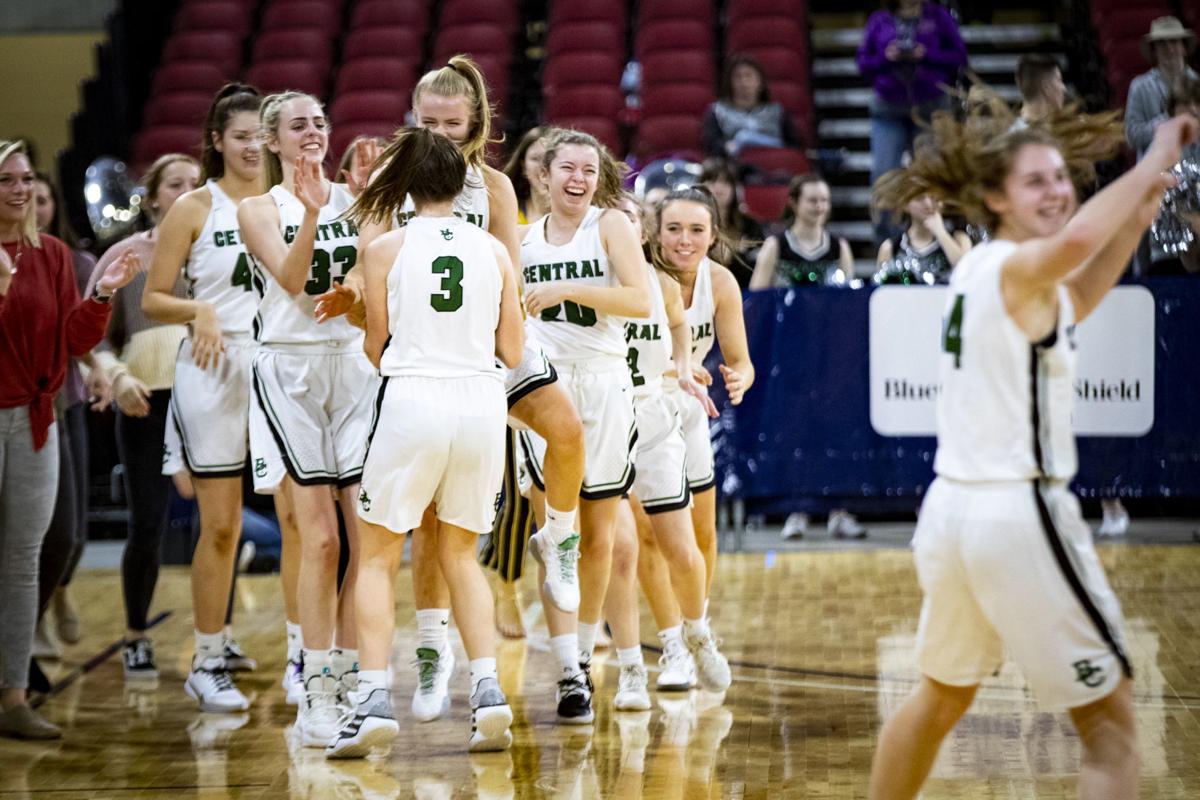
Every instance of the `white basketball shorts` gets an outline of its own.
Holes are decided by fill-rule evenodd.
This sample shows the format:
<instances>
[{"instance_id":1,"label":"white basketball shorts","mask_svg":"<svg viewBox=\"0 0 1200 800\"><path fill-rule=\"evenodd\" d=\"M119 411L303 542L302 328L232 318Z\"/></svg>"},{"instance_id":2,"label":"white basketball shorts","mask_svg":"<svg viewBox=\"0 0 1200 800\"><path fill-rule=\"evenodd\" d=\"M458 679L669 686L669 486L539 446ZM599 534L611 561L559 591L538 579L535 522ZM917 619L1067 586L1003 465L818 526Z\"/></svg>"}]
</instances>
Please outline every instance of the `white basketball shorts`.
<instances>
[{"instance_id":1,"label":"white basketball shorts","mask_svg":"<svg viewBox=\"0 0 1200 800\"><path fill-rule=\"evenodd\" d=\"M375 425L370 437L358 500L358 515L364 520L401 534L418 527L425 509L433 502L438 520L475 533L490 533L497 509L504 471L507 403L502 382L495 377L441 378L403 376L386 378Z\"/></svg>"},{"instance_id":2,"label":"white basketball shorts","mask_svg":"<svg viewBox=\"0 0 1200 800\"><path fill-rule=\"evenodd\" d=\"M919 670L932 679L954 686L974 685L995 672L1003 663L1005 647L1019 666L1041 704L1052 710L1080 707L1105 697L1132 671L1126 649L1121 610L1093 547L1090 530L1082 519L1078 501L1062 483L1009 482L971 485L939 478L932 484L922 506L913 543L918 578L924 594L916 645Z\"/></svg>"},{"instance_id":3,"label":"white basketball shorts","mask_svg":"<svg viewBox=\"0 0 1200 800\"><path fill-rule=\"evenodd\" d=\"M239 477L244 469L249 446L248 433L248 418L250 407L251 363L259 345L249 338L226 338L224 351L216 366L201 370L194 362L191 339L183 340L177 355L169 417L166 428L163 474L172 475L185 469L198 478Z\"/></svg>"},{"instance_id":4,"label":"white basketball shorts","mask_svg":"<svg viewBox=\"0 0 1200 800\"><path fill-rule=\"evenodd\" d=\"M342 343L326 343L288 347L263 345L254 359L253 371L256 396L287 472L296 483L302 485L335 484L340 488L357 483L361 477L367 437L373 421L380 383L378 373L362 352L358 340Z\"/></svg>"},{"instance_id":5,"label":"white basketball shorts","mask_svg":"<svg viewBox=\"0 0 1200 800\"><path fill-rule=\"evenodd\" d=\"M582 421L585 444L585 473L580 496L587 501L625 495L632 485L634 476L634 460L638 435L633 407L632 388L628 367L623 359L592 359L556 365L558 379L574 405ZM521 436L533 481L541 489L545 489L544 468L546 442L533 431L522 431Z\"/></svg>"},{"instance_id":6,"label":"white basketball shorts","mask_svg":"<svg viewBox=\"0 0 1200 800\"><path fill-rule=\"evenodd\" d=\"M508 408L512 407L527 395L544 386L554 383L557 379L556 371L540 348L526 340L521 361L518 366L505 371L504 383Z\"/></svg>"},{"instance_id":7,"label":"white basketball shorts","mask_svg":"<svg viewBox=\"0 0 1200 800\"><path fill-rule=\"evenodd\" d=\"M678 412L687 452L687 472L689 485L692 493L702 492L715 486L716 481L712 443L708 417L699 401L679 389L675 381L667 381L666 395L674 404Z\"/></svg>"},{"instance_id":8,"label":"white basketball shorts","mask_svg":"<svg viewBox=\"0 0 1200 800\"><path fill-rule=\"evenodd\" d=\"M638 439L635 462L636 472L632 490L648 514L660 513L685 508L690 505L690 492L686 470L686 448L676 407L660 389L652 392L635 395L634 402Z\"/></svg>"}]
</instances>

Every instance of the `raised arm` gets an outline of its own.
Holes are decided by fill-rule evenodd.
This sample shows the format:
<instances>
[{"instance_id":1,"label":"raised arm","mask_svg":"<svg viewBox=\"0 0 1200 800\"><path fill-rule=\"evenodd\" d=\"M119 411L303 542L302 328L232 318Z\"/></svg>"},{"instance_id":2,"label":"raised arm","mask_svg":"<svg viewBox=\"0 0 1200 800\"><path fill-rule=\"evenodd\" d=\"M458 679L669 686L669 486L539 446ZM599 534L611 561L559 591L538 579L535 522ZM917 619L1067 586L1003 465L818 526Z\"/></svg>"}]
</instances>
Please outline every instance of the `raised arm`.
<instances>
[{"instance_id":1,"label":"raised arm","mask_svg":"<svg viewBox=\"0 0 1200 800\"><path fill-rule=\"evenodd\" d=\"M498 240L494 240L493 247L502 281L502 288L499 317L496 332L495 354L507 368L513 369L518 366L523 356L524 340L524 324L512 264L509 258L507 248Z\"/></svg>"},{"instance_id":2,"label":"raised arm","mask_svg":"<svg viewBox=\"0 0 1200 800\"><path fill-rule=\"evenodd\" d=\"M238 209L238 222L247 248L270 273L283 289L294 296L302 292L307 281L312 259L319 214L323 198L330 190L321 177L319 164L307 157L301 157L295 168L295 195L305 208L302 221L291 244L286 243L280 231L280 222L273 198L266 194L243 200Z\"/></svg>"},{"instance_id":3,"label":"raised arm","mask_svg":"<svg viewBox=\"0 0 1200 800\"><path fill-rule=\"evenodd\" d=\"M714 317L716 337L725 363L719 366L732 405L740 404L743 394L754 384L755 370L750 358L744 320L740 289L731 273L723 266L712 264L711 277L715 308Z\"/></svg>"}]
</instances>

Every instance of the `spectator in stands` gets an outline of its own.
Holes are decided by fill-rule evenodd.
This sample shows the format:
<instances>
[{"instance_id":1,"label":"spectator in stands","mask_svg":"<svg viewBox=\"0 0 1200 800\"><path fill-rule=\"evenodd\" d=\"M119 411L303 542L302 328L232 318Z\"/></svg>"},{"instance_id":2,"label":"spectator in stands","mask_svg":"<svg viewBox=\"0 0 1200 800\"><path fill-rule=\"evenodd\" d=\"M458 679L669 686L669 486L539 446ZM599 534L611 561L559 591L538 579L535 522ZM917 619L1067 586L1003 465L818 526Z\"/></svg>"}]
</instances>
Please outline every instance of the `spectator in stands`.
<instances>
[{"instance_id":1,"label":"spectator in stands","mask_svg":"<svg viewBox=\"0 0 1200 800\"><path fill-rule=\"evenodd\" d=\"M763 242L764 232L761 225L741 211L739 188L736 172L727 159L710 158L705 160L699 182L706 186L716 199L721 216L720 225L723 236L719 241L720 250L731 248L732 252L718 252L713 255L719 262L727 265L737 280L741 288L747 288L759 249Z\"/></svg>"},{"instance_id":2,"label":"spectator in stands","mask_svg":"<svg viewBox=\"0 0 1200 800\"><path fill-rule=\"evenodd\" d=\"M901 165L905 153L911 150L918 128L918 120L928 121L935 111L950 107L950 98L945 87L956 85L960 73L967 65L967 52L955 21L947 9L930 0L886 0L886 8L871 14L856 59L861 75L872 83L874 93L870 110L871 183L883 174ZM898 233L886 214L876 224L876 236L880 242Z\"/></svg>"},{"instance_id":3,"label":"spectator in stands","mask_svg":"<svg viewBox=\"0 0 1200 800\"><path fill-rule=\"evenodd\" d=\"M877 256L877 263L881 266L896 259L907 262L904 267L920 275L929 274L935 276L939 284L948 282L951 271L961 258L973 246L970 238L962 231L951 232L942 216L942 203L932 195L927 194L913 199L906 206L900 221L905 227L904 233L899 237L887 240L880 246Z\"/></svg>"},{"instance_id":4,"label":"spectator in stands","mask_svg":"<svg viewBox=\"0 0 1200 800\"><path fill-rule=\"evenodd\" d=\"M1150 31L1142 39L1142 53L1153 66L1150 70L1134 78L1129 87L1125 119L1127 141L1141 159L1152 141L1154 129L1167 118L1167 101L1173 85L1185 78L1195 80L1198 76L1187 64L1186 59L1194 49L1196 41L1194 33L1186 28L1175 16L1165 16L1153 20Z\"/></svg>"},{"instance_id":5,"label":"spectator in stands","mask_svg":"<svg viewBox=\"0 0 1200 800\"><path fill-rule=\"evenodd\" d=\"M781 104L771 102L765 74L758 61L748 55L736 55L729 58L722 81L720 99L710 105L704 114L702 138L705 155L709 157L735 157L745 147L800 147L800 139L791 118Z\"/></svg>"},{"instance_id":6,"label":"spectator in stands","mask_svg":"<svg viewBox=\"0 0 1200 800\"><path fill-rule=\"evenodd\" d=\"M790 223L784 231L766 239L758 255L749 286L751 290L775 287L803 285L843 285L853 277L853 256L848 242L841 237L834 241L827 229L831 206L831 192L828 183L818 175L806 174L794 178L790 184L785 220Z\"/></svg>"},{"instance_id":7,"label":"spectator in stands","mask_svg":"<svg viewBox=\"0 0 1200 800\"><path fill-rule=\"evenodd\" d=\"M1065 105L1066 89L1060 66L1052 55L1040 53L1022 55L1018 62L1015 75L1016 83L1022 98L1022 104L1014 127L1025 127L1061 110Z\"/></svg>"},{"instance_id":8,"label":"spectator in stands","mask_svg":"<svg viewBox=\"0 0 1200 800\"><path fill-rule=\"evenodd\" d=\"M526 131L502 171L510 178L517 199L519 224L531 224L547 214L549 210L549 199L547 187L538 177L542 167L542 159L545 149L541 140L544 132L539 126Z\"/></svg>"},{"instance_id":9,"label":"spectator in stands","mask_svg":"<svg viewBox=\"0 0 1200 800\"><path fill-rule=\"evenodd\" d=\"M135 257L114 261L100 277L91 298L81 301L74 279L71 250L55 236L37 233L33 170L20 142L4 141L0 143L0 301L0 471L0 621L0 736L44 739L61 737L61 731L31 708L28 702L30 655L37 613L37 578L40 550L55 504L58 470L58 430L54 420L53 397L65 380L68 356L83 356L100 340L109 316L109 302L115 292L130 281L137 266Z\"/></svg>"}]
</instances>

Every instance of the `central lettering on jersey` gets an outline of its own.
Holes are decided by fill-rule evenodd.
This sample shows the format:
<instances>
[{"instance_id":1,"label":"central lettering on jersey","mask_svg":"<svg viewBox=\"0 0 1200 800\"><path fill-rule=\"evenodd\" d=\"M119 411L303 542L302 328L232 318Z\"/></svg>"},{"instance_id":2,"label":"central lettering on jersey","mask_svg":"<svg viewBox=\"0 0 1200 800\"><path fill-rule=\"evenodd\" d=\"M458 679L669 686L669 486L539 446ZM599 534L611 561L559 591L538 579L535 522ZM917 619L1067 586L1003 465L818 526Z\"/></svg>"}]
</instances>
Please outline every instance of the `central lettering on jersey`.
<instances>
[{"instance_id":1,"label":"central lettering on jersey","mask_svg":"<svg viewBox=\"0 0 1200 800\"><path fill-rule=\"evenodd\" d=\"M332 239L341 239L358 236L359 230L353 221L347 220L340 220L327 223L318 224L315 241L328 241ZM300 226L289 225L284 228L283 237L286 243L291 244Z\"/></svg>"},{"instance_id":2,"label":"central lettering on jersey","mask_svg":"<svg viewBox=\"0 0 1200 800\"><path fill-rule=\"evenodd\" d=\"M704 338L708 338L713 337L712 322L705 322L698 325L692 326L693 351L697 349L699 345L699 341Z\"/></svg>"},{"instance_id":3,"label":"central lettering on jersey","mask_svg":"<svg viewBox=\"0 0 1200 800\"><path fill-rule=\"evenodd\" d=\"M218 231L214 231L213 236L214 246L219 247L238 246L242 244L239 234L239 230Z\"/></svg>"},{"instance_id":4,"label":"central lettering on jersey","mask_svg":"<svg viewBox=\"0 0 1200 800\"><path fill-rule=\"evenodd\" d=\"M598 259L585 259L578 262L574 261L558 262L530 266L523 268L524 279L527 284L598 277L604 277L605 273Z\"/></svg>"},{"instance_id":5,"label":"central lettering on jersey","mask_svg":"<svg viewBox=\"0 0 1200 800\"><path fill-rule=\"evenodd\" d=\"M474 213L464 213L457 211L452 211L453 216L457 217L464 220L470 224L485 230L483 215ZM403 227L407 225L408 221L416 216L416 210L413 210L400 212L397 216L398 227Z\"/></svg>"},{"instance_id":6,"label":"central lettering on jersey","mask_svg":"<svg viewBox=\"0 0 1200 800\"><path fill-rule=\"evenodd\" d=\"M632 322L627 322L625 328L625 339L627 343L634 340L651 341L657 341L662 340L659 323L643 324Z\"/></svg>"}]
</instances>

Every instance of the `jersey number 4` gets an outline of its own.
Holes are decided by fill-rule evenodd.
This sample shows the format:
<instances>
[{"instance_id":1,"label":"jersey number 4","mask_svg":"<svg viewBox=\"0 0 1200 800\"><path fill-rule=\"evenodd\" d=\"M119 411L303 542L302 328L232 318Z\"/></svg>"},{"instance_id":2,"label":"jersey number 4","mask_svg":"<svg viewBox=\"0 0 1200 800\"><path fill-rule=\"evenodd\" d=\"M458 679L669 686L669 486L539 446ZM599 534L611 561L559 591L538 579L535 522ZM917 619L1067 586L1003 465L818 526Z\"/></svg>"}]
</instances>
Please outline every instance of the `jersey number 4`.
<instances>
[{"instance_id":1,"label":"jersey number 4","mask_svg":"<svg viewBox=\"0 0 1200 800\"><path fill-rule=\"evenodd\" d=\"M455 312L463 306L463 291L462 287L463 273L463 262L456 256L442 256L435 259L432 263L432 272L436 275L443 275L440 286L441 294L430 294L430 305L436 312Z\"/></svg>"},{"instance_id":2,"label":"jersey number 4","mask_svg":"<svg viewBox=\"0 0 1200 800\"><path fill-rule=\"evenodd\" d=\"M244 291L252 291L252 276L248 257L246 253L241 253L238 258L233 271L231 281L232 286L236 287L241 286Z\"/></svg>"},{"instance_id":3,"label":"jersey number 4","mask_svg":"<svg viewBox=\"0 0 1200 800\"><path fill-rule=\"evenodd\" d=\"M952 308L943 322L942 347L943 352L954 354L954 365L956 369L961 367L962 345L962 331L964 307L964 295L956 294Z\"/></svg>"}]
</instances>

